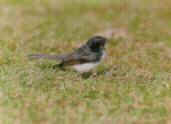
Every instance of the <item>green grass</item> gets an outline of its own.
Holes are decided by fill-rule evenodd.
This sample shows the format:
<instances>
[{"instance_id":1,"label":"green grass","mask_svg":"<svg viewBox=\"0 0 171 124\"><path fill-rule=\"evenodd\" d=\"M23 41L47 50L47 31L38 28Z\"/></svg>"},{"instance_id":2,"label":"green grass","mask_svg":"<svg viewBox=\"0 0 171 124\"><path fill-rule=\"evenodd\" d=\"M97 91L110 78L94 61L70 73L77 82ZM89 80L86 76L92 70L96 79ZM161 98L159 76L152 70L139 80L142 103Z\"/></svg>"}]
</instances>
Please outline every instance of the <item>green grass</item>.
<instances>
[{"instance_id":1,"label":"green grass","mask_svg":"<svg viewBox=\"0 0 171 124\"><path fill-rule=\"evenodd\" d=\"M100 0L88 0L84 1L78 0L72 0L69 2L66 0L33 0L1 0L0 3L0 123L5 124L99 124L167 124L171 123L171 104L171 42L171 22L170 24L171 16L170 9L171 5L169 0L162 1L158 0L145 1L129 0ZM70 69L66 71L58 69L55 70L51 68L56 62L50 61L31 61L26 56L33 53L41 53L58 54L72 51L83 43L92 36L99 33L110 38L107 48L108 57L98 68L92 71L97 72L97 77L91 76L85 79L80 74Z\"/></svg>"}]
</instances>

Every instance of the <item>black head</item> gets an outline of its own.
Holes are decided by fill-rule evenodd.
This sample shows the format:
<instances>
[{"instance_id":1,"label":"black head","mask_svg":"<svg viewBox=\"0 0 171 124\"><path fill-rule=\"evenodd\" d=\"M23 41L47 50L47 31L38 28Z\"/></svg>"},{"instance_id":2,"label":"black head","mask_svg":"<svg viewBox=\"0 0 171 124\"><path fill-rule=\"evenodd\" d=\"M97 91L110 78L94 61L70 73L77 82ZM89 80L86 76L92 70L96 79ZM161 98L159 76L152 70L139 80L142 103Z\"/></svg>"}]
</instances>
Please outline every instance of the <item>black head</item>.
<instances>
[{"instance_id":1,"label":"black head","mask_svg":"<svg viewBox=\"0 0 171 124\"><path fill-rule=\"evenodd\" d=\"M105 46L107 39L105 37L99 36L95 36L91 38L90 38L87 43L87 44L90 48L92 51L99 51L104 49L105 47Z\"/></svg>"}]
</instances>

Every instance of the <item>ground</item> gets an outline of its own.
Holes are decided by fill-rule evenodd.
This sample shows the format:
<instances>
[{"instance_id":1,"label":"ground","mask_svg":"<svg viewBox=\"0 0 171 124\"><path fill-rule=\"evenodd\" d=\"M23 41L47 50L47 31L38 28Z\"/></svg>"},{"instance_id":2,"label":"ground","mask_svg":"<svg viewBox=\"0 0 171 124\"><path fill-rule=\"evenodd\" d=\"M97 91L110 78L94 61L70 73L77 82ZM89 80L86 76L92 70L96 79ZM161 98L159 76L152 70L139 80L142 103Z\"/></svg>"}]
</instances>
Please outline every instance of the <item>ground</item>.
<instances>
[{"instance_id":1,"label":"ground","mask_svg":"<svg viewBox=\"0 0 171 124\"><path fill-rule=\"evenodd\" d=\"M171 56L171 4L170 0L160 1L162 0L144 0L140 1L136 0L88 0L84 1L78 0L1 0L0 3L0 100L0 124L96 124L171 124ZM97 69L92 71L98 75L84 78L78 73L70 69L66 70L54 69L51 67L57 62L51 61L43 60L33 61L28 59L28 55L34 53L42 53L57 54L69 52L78 47L92 36L98 34L103 35L109 38L107 49L108 56Z\"/></svg>"}]
</instances>

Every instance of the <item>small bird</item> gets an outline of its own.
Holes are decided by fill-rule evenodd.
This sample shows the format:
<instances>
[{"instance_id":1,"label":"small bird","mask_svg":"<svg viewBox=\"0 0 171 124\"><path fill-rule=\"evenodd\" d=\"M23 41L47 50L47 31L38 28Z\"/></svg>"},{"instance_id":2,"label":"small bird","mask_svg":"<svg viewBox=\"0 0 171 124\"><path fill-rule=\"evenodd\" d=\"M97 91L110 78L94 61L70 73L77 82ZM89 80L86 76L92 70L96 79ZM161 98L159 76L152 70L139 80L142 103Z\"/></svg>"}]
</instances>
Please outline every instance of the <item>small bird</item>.
<instances>
[{"instance_id":1,"label":"small bird","mask_svg":"<svg viewBox=\"0 0 171 124\"><path fill-rule=\"evenodd\" d=\"M56 65L59 67L65 67L70 66L74 68L77 71L81 73L88 72L92 69L96 67L101 61L105 56L105 47L107 40L105 37L99 36L94 36L91 38L83 45L82 46L71 53L66 54L62 55L55 55L37 54L33 54L29 56L32 59L46 59L55 60L59 60L60 62L60 63Z\"/></svg>"}]
</instances>

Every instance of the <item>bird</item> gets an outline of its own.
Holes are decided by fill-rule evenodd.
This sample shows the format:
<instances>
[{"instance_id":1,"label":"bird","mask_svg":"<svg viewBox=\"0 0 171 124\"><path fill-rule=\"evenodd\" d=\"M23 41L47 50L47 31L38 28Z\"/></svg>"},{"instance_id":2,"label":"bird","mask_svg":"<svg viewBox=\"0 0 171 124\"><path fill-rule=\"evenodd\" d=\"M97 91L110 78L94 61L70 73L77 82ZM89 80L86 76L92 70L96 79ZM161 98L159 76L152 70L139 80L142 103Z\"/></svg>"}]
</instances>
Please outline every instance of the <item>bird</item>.
<instances>
[{"instance_id":1,"label":"bird","mask_svg":"<svg viewBox=\"0 0 171 124\"><path fill-rule=\"evenodd\" d=\"M74 68L77 72L83 73L91 71L94 68L104 59L106 55L105 48L106 44L108 40L108 39L102 36L94 36L89 39L88 40L87 42L77 49L70 53L60 55L56 55L40 54L33 54L29 55L29 58L34 59L45 59L54 60L58 60L61 62L54 67L59 67L64 68L69 66Z\"/></svg>"}]
</instances>

